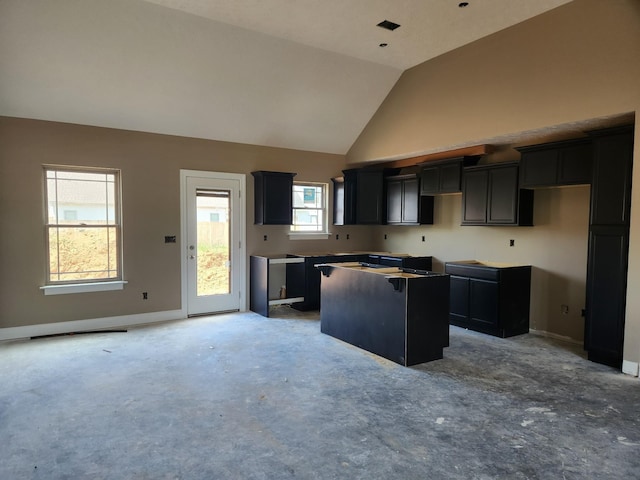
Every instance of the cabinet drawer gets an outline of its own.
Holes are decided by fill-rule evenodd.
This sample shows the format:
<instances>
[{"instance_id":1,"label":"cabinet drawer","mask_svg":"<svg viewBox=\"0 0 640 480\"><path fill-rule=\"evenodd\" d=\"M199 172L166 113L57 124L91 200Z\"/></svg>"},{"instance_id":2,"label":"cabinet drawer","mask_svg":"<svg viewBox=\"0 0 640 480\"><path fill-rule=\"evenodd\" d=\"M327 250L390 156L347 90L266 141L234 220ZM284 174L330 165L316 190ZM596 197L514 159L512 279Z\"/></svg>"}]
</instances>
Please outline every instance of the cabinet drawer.
<instances>
[{"instance_id":1,"label":"cabinet drawer","mask_svg":"<svg viewBox=\"0 0 640 480\"><path fill-rule=\"evenodd\" d=\"M475 266L471 264L451 264L447 263L445 266L445 273L452 275L481 279L497 281L500 277L500 269L483 266Z\"/></svg>"}]
</instances>

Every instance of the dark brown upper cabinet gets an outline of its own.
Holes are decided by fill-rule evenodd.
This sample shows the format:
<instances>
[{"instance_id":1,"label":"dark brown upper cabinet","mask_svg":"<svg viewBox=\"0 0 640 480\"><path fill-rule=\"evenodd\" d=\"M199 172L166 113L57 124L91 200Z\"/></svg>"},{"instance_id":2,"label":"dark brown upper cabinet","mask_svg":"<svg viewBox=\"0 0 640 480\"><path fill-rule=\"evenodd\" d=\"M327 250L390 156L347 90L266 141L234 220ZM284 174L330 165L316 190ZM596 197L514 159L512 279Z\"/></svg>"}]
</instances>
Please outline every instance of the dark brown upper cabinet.
<instances>
[{"instance_id":1,"label":"dark brown upper cabinet","mask_svg":"<svg viewBox=\"0 0 640 480\"><path fill-rule=\"evenodd\" d=\"M356 213L357 175L358 169L349 169L343 171L343 177L332 178L334 190L333 195L334 202L333 213L333 225L351 225L356 224Z\"/></svg>"},{"instance_id":2,"label":"dark brown upper cabinet","mask_svg":"<svg viewBox=\"0 0 640 480\"><path fill-rule=\"evenodd\" d=\"M436 195L462 192L461 185L462 171L463 167L476 165L480 157L457 157L445 160L433 161L420 164L421 169L420 174L420 195Z\"/></svg>"},{"instance_id":3,"label":"dark brown upper cabinet","mask_svg":"<svg viewBox=\"0 0 640 480\"><path fill-rule=\"evenodd\" d=\"M420 195L419 180L416 174L392 176L386 178L387 186L387 224L404 225L433 224L434 199L433 196L424 196Z\"/></svg>"},{"instance_id":4,"label":"dark brown upper cabinet","mask_svg":"<svg viewBox=\"0 0 640 480\"><path fill-rule=\"evenodd\" d=\"M384 179L384 173L383 169L363 169L358 170L357 174L356 199L356 220L357 224L384 224L386 221L386 185Z\"/></svg>"},{"instance_id":5,"label":"dark brown upper cabinet","mask_svg":"<svg viewBox=\"0 0 640 480\"><path fill-rule=\"evenodd\" d=\"M375 167L366 167L343 170L344 177L333 178L334 192L334 217L333 221L335 225L347 225L358 224L369 225L386 223L387 203L385 176L397 173L400 169Z\"/></svg>"},{"instance_id":6,"label":"dark brown upper cabinet","mask_svg":"<svg viewBox=\"0 0 640 480\"><path fill-rule=\"evenodd\" d=\"M466 168L463 171L462 200L462 225L494 225L517 226L533 226L533 191L518 188L518 163L500 163Z\"/></svg>"},{"instance_id":7,"label":"dark brown upper cabinet","mask_svg":"<svg viewBox=\"0 0 640 480\"><path fill-rule=\"evenodd\" d=\"M520 188L546 187L569 185L590 184L592 180L592 172L593 150L591 139L585 138L515 148L521 153L520 170Z\"/></svg>"},{"instance_id":8,"label":"dark brown upper cabinet","mask_svg":"<svg viewBox=\"0 0 640 480\"><path fill-rule=\"evenodd\" d=\"M254 224L261 225L292 225L292 200L293 178L296 174L292 173L264 171L255 171L250 173L254 176Z\"/></svg>"}]
</instances>

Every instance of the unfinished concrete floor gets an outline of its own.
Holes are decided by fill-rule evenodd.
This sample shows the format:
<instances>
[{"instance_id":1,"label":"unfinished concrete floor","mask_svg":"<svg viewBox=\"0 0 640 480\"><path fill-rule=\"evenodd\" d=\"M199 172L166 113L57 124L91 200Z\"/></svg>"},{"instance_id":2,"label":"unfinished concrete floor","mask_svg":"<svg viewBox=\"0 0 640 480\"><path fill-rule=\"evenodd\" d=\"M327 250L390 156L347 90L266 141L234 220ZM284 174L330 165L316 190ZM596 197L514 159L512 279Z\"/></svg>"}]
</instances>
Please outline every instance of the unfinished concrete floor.
<instances>
[{"instance_id":1,"label":"unfinished concrete floor","mask_svg":"<svg viewBox=\"0 0 640 480\"><path fill-rule=\"evenodd\" d=\"M408 369L321 334L317 317L297 318L282 308L275 318L264 318L252 313L223 315L131 329L126 333L99 333L0 344L0 479L12 479L562 479L640 479L640 380L583 359L578 349L530 335L503 340L451 327L451 342L444 359Z\"/></svg>"}]
</instances>

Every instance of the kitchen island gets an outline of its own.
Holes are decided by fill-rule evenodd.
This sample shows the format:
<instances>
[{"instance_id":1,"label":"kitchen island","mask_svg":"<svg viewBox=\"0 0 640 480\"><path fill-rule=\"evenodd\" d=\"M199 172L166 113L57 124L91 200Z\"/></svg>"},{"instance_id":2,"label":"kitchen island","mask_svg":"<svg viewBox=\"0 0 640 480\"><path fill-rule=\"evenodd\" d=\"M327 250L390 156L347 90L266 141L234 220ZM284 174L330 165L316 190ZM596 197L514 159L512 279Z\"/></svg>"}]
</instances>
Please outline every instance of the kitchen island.
<instances>
[{"instance_id":1,"label":"kitchen island","mask_svg":"<svg viewBox=\"0 0 640 480\"><path fill-rule=\"evenodd\" d=\"M341 340L405 366L413 365L443 358L443 348L449 344L449 276L428 271L379 266L375 268L364 266L356 261L351 263L323 264L316 267L322 272L321 287L321 331Z\"/></svg>"}]
</instances>

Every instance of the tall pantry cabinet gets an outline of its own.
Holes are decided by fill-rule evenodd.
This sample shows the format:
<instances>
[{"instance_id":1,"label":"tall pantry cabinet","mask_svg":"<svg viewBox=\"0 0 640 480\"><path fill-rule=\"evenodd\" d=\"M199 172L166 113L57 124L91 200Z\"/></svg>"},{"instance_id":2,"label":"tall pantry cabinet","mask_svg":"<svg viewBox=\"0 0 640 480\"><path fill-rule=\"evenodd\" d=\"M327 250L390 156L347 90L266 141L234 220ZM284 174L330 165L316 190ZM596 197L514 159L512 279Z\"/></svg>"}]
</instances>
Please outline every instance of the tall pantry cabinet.
<instances>
[{"instance_id":1,"label":"tall pantry cabinet","mask_svg":"<svg viewBox=\"0 0 640 480\"><path fill-rule=\"evenodd\" d=\"M593 181L592 185L589 233L587 279L587 292L585 334L585 349L590 360L620 368L622 363L627 285L627 266L629 242L632 161L633 157L633 126L627 126L590 132L593 144Z\"/></svg>"}]
</instances>

